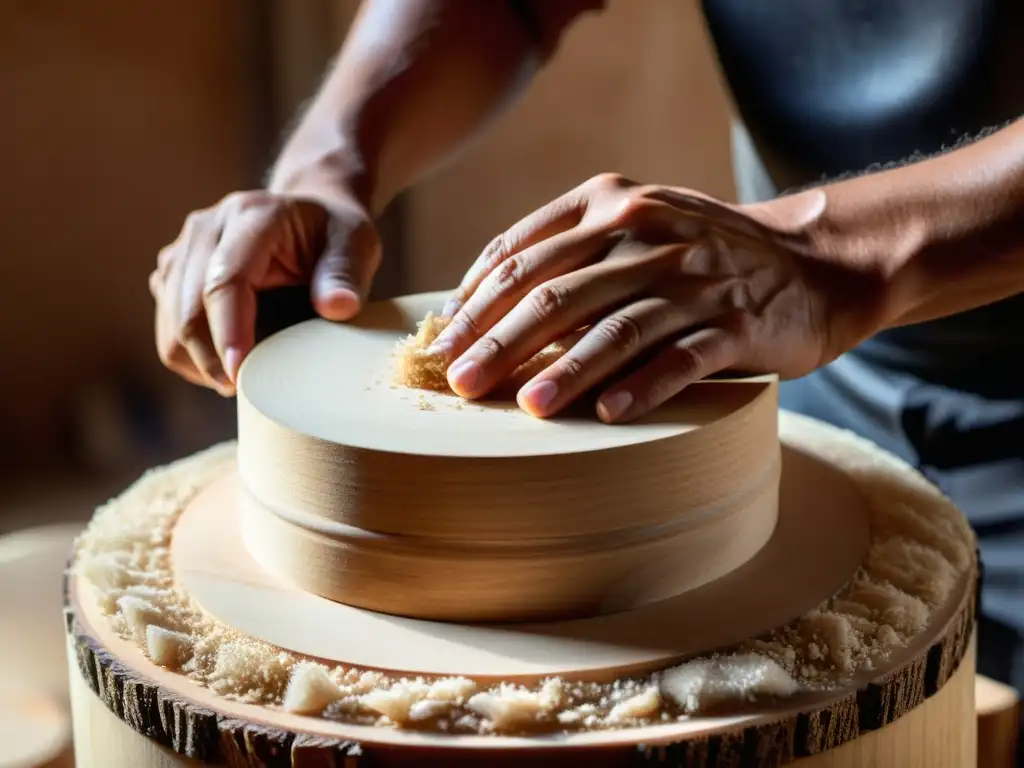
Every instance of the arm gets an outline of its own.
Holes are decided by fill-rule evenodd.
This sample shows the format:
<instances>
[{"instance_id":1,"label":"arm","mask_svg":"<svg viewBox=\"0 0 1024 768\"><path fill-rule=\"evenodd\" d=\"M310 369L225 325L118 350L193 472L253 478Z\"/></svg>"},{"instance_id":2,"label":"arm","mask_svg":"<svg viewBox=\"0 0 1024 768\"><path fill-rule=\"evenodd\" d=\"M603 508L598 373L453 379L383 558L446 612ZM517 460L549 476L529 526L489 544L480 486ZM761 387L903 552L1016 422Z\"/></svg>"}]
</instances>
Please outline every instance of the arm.
<instances>
[{"instance_id":1,"label":"arm","mask_svg":"<svg viewBox=\"0 0 1024 768\"><path fill-rule=\"evenodd\" d=\"M838 274L863 273L866 299L873 293L878 299L864 302L870 308L852 324L848 338L834 340L845 349L878 330L938 318L988 304L1024 291L1024 118L962 148L917 163L832 184L773 203L780 212L774 218L781 221L793 214L794 230L807 238L800 247L839 267ZM755 208L770 210L773 202Z\"/></svg>"},{"instance_id":2,"label":"arm","mask_svg":"<svg viewBox=\"0 0 1024 768\"><path fill-rule=\"evenodd\" d=\"M149 285L157 306L157 348L163 363L189 380L231 395L241 362L254 345L258 293L287 286L309 286L313 306L322 318L347 321L360 311L382 257L374 219L395 195L460 148L522 90L555 47L567 26L585 10L602 6L601 0L364 0L348 40L314 101L285 146L265 188L233 193L214 205L190 214L177 239L162 251Z\"/></svg>"},{"instance_id":3,"label":"arm","mask_svg":"<svg viewBox=\"0 0 1024 768\"><path fill-rule=\"evenodd\" d=\"M694 382L725 370L799 377L829 362L882 329L964 311L1024 291L1024 120L966 147L926 161L831 184L754 205L728 205L687 189L642 185L613 175L595 178L520 221L485 250L458 288L449 323L430 348L447 366L448 383L461 397L482 398L513 374L545 344L562 340L565 353L518 389L519 405L536 416L550 417L587 392L603 387L596 406L600 417L608 422L629 421L646 413Z\"/></svg>"},{"instance_id":4,"label":"arm","mask_svg":"<svg viewBox=\"0 0 1024 768\"><path fill-rule=\"evenodd\" d=\"M272 192L332 198L339 185L355 193L366 208L376 214L401 190L450 156L521 92L554 49L567 26L585 10L602 7L604 0L366 0L337 61L316 98L283 151L271 175L269 187Z\"/></svg>"}]
</instances>

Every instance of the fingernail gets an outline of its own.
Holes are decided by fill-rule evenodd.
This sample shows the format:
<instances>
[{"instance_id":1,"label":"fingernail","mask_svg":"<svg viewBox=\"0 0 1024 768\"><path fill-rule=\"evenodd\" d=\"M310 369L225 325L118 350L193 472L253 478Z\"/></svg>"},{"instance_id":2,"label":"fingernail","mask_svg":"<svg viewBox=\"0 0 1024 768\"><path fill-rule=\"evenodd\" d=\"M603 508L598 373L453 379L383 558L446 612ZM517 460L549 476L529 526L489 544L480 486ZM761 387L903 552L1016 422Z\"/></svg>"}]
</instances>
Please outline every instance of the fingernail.
<instances>
[{"instance_id":1,"label":"fingernail","mask_svg":"<svg viewBox=\"0 0 1024 768\"><path fill-rule=\"evenodd\" d=\"M244 356L240 348L233 346L229 346L225 351L224 360L225 372L231 382L236 382L238 373Z\"/></svg>"},{"instance_id":2,"label":"fingernail","mask_svg":"<svg viewBox=\"0 0 1024 768\"><path fill-rule=\"evenodd\" d=\"M348 285L340 281L331 281L326 287L318 292L317 301L318 311L325 319L335 321L343 321L351 319L358 313L360 305L359 294Z\"/></svg>"},{"instance_id":3,"label":"fingernail","mask_svg":"<svg viewBox=\"0 0 1024 768\"><path fill-rule=\"evenodd\" d=\"M473 393L480 377L481 369L480 365L476 361L468 360L458 362L449 368L448 373L448 378L453 387L465 393Z\"/></svg>"},{"instance_id":4,"label":"fingernail","mask_svg":"<svg viewBox=\"0 0 1024 768\"><path fill-rule=\"evenodd\" d=\"M634 398L629 392L623 391L600 397L597 406L598 414L602 421L611 422L619 418L629 409L633 402Z\"/></svg>"},{"instance_id":5,"label":"fingernail","mask_svg":"<svg viewBox=\"0 0 1024 768\"><path fill-rule=\"evenodd\" d=\"M558 386L554 381L548 380L544 380L526 386L519 394L520 401L529 405L532 410L539 411L544 411L554 400L558 393Z\"/></svg>"}]
</instances>

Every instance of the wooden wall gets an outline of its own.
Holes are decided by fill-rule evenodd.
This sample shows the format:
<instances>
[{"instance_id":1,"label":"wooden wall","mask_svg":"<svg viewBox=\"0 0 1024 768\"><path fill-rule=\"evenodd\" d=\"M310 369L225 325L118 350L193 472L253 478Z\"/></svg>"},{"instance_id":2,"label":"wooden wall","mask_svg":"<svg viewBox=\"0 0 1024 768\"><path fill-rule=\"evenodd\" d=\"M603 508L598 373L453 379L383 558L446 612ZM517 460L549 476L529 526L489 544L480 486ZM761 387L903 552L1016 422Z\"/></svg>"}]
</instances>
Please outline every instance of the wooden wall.
<instances>
[{"instance_id":1,"label":"wooden wall","mask_svg":"<svg viewBox=\"0 0 1024 768\"><path fill-rule=\"evenodd\" d=\"M0 4L0 141L4 154L0 228L0 348L4 356L0 392L0 470L56 462L88 393L127 378L148 382L172 402L202 397L159 367L152 342L152 305L145 282L159 249L175 236L187 211L259 182L278 144L279 132L309 94L356 10L357 0L181 0L172 4L105 0L10 0ZM695 3L676 0L611 0L609 12L591 16L572 30L559 57L499 126L455 163L407 195L393 213L402 237L389 237L390 292L451 287L490 237L525 213L597 172L615 170L641 179L694 186L725 197L732 194L727 148L727 107ZM168 417L185 435L181 444L212 439L206 416ZM216 412L231 417L229 402Z\"/></svg>"},{"instance_id":2,"label":"wooden wall","mask_svg":"<svg viewBox=\"0 0 1024 768\"><path fill-rule=\"evenodd\" d=\"M0 259L4 260L0 288L0 348L4 357L0 385L0 450L5 468L51 462L63 444L79 400L109 377L127 375L152 380L165 378L153 350L152 305L146 282L160 248L174 238L188 210L210 204L231 189L255 184L267 155L265 110L259 82L253 78L255 27L248 0L182 0L170 4L120 0L11 0L0 4L0 132L4 177L0 192Z\"/></svg>"},{"instance_id":3,"label":"wooden wall","mask_svg":"<svg viewBox=\"0 0 1024 768\"><path fill-rule=\"evenodd\" d=\"M407 287L413 291L450 288L493 236L542 204L599 172L615 171L644 182L689 186L732 199L733 193L728 146L728 106L697 3L686 0L610 0L607 11L587 16L571 29L559 54L518 106L458 163L424 183L410 196L406 235Z\"/></svg>"}]
</instances>

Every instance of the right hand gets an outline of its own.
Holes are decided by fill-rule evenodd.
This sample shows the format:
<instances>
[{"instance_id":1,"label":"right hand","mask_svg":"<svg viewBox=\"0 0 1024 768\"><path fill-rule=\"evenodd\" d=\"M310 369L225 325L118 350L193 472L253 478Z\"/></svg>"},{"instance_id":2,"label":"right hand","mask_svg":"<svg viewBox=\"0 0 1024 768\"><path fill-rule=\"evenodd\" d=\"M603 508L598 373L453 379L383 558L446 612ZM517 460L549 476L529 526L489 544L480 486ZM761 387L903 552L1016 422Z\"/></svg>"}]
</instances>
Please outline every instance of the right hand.
<instances>
[{"instance_id":1,"label":"right hand","mask_svg":"<svg viewBox=\"0 0 1024 768\"><path fill-rule=\"evenodd\" d=\"M213 388L225 396L234 394L238 368L255 343L256 295L261 290L306 284L310 286L312 303L319 315L331 321L348 321L360 311L381 258L380 241L369 212L353 197L346 196L330 206L306 198L261 191L231 193L216 205L189 215L177 239L161 251L148 284L156 302L156 343L162 363L193 383Z\"/></svg>"}]
</instances>

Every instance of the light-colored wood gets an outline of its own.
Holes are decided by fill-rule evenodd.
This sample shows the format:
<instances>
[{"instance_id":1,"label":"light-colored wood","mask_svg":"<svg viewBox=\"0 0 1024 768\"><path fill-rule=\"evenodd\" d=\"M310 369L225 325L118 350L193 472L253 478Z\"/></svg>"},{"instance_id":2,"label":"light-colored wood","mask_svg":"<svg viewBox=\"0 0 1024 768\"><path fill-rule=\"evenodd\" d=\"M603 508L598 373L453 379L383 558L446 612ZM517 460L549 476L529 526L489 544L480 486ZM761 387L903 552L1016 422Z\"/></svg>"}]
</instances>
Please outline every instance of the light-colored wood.
<instances>
[{"instance_id":1,"label":"light-colored wood","mask_svg":"<svg viewBox=\"0 0 1024 768\"><path fill-rule=\"evenodd\" d=\"M587 764L663 764L692 768L772 768L801 759L829 761L804 765L854 766L865 756L884 768L926 765L930 768L970 768L976 756L972 640L975 625L977 570L972 557L948 596L916 638L870 669L855 671L848 685L825 692L804 691L782 700L756 702L735 711L631 728L531 736L466 735L361 725L317 717L303 717L223 698L181 676L151 664L133 642L120 639L100 611L93 586L72 574L68 581L68 622L76 663L88 687L127 724L188 758L237 766L261 765L271 761L288 766L357 762L363 756L374 765L431 764L570 764L577 758ZM781 433L789 448L851 472L850 477L872 493L872 504L948 504L908 468L905 483L897 483L891 468L875 473L865 467L881 466L889 460L857 442L840 443L838 431L788 414ZM839 486L832 478L807 489L819 499L831 499ZM701 617L711 623L742 608L728 602ZM849 742L851 758L843 760L837 750ZM855 742L876 737L885 741L875 746ZM921 719L900 722L921 707ZM400 656L408 649L394 646L389 652ZM808 554L806 549L789 555L795 560ZM332 663L349 663L348 659L327 659ZM327 635L322 625L310 631Z\"/></svg>"},{"instance_id":2,"label":"light-colored wood","mask_svg":"<svg viewBox=\"0 0 1024 768\"><path fill-rule=\"evenodd\" d=\"M87 684L79 667L75 646L69 637L66 645L69 673L75 759L75 768L196 768L204 764L162 746L131 727L113 713Z\"/></svg>"},{"instance_id":3,"label":"light-colored wood","mask_svg":"<svg viewBox=\"0 0 1024 768\"><path fill-rule=\"evenodd\" d=\"M843 586L862 561L869 541L866 503L852 481L837 468L800 450L799 445L784 446L779 519L765 546L743 566L671 598L632 611L611 613L582 620L534 624L470 625L431 622L381 615L335 602L297 588L263 570L242 545L238 535L236 478L228 475L197 497L179 519L172 550L178 582L205 610L228 625L277 645L309 656L344 660L360 666L419 674L464 674L482 678L531 679L551 674L612 679L628 671L668 665L673 659L738 642L783 624L820 604ZM539 590L545 584L545 562L536 576L527 558L521 562L481 562L479 579L496 581L511 574L520 585L535 579ZM701 566L700 543L710 551L729 544L715 535L696 539L692 555ZM657 583L650 571L637 573L639 585ZM828 487L829 515L821 514L821 491ZM395 582L415 578L415 572L396 573ZM625 587L610 585L609 602ZM270 532L262 543L269 548L277 538ZM345 632L322 632L327 626L346 627ZM693 616L714 616L714 620L694 621ZM448 588L449 582L439 577L438 589Z\"/></svg>"},{"instance_id":4,"label":"light-colored wood","mask_svg":"<svg viewBox=\"0 0 1024 768\"><path fill-rule=\"evenodd\" d=\"M10 680L2 680L0 684L0 768L74 768L71 719L66 707L52 696L33 688L12 686ZM66 670L66 666L62 663L61 668Z\"/></svg>"},{"instance_id":5,"label":"light-colored wood","mask_svg":"<svg viewBox=\"0 0 1024 768\"><path fill-rule=\"evenodd\" d=\"M293 768L426 765L559 766L606 766L669 765L684 768L773 768L787 764L801 768L970 768L975 765L973 590L967 590L951 623L944 624L939 637L924 638L894 661L895 669L880 670L875 682L853 687L844 695L746 716L701 718L687 722L558 738L448 736L352 725L295 716L219 698L150 663L133 647L92 622L94 612L75 600L76 585L72 579L70 595L73 618L69 646L78 768L134 768L142 765L163 768L208 764L255 768L269 763Z\"/></svg>"},{"instance_id":6,"label":"light-colored wood","mask_svg":"<svg viewBox=\"0 0 1024 768\"><path fill-rule=\"evenodd\" d=\"M629 425L610 427L599 422L590 407L551 421L532 418L511 402L468 403L450 394L416 391L394 386L396 346L430 310L439 311L447 295L439 292L372 304L356 322L342 325L316 320L292 327L261 343L243 364L239 386L239 473L250 500L242 529L260 565L324 597L383 612L437 620L482 621L565 618L630 608L686 591L740 566L762 547L776 524L779 472L776 378L700 382L649 416ZM614 600L606 600L610 583L624 586ZM484 563L507 563L491 577ZM510 568L524 568L520 578L507 579Z\"/></svg>"},{"instance_id":7,"label":"light-colored wood","mask_svg":"<svg viewBox=\"0 0 1024 768\"><path fill-rule=\"evenodd\" d=\"M1015 768L1016 757L1021 726L1021 714L1020 697L1012 687L979 674L975 682L975 696L977 715L978 747L978 768Z\"/></svg>"},{"instance_id":8,"label":"light-colored wood","mask_svg":"<svg viewBox=\"0 0 1024 768\"><path fill-rule=\"evenodd\" d=\"M75 537L85 524L69 523L28 528L0 537L0 687L27 687L49 696L66 709L67 703L67 676L64 647L64 630L61 618L62 606L62 579Z\"/></svg>"}]
</instances>

